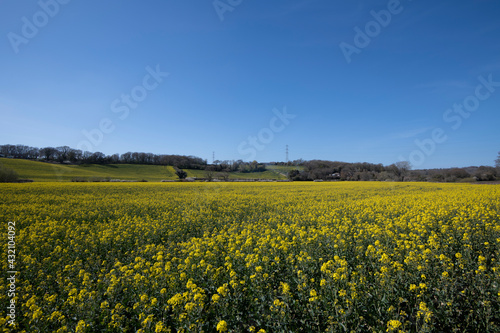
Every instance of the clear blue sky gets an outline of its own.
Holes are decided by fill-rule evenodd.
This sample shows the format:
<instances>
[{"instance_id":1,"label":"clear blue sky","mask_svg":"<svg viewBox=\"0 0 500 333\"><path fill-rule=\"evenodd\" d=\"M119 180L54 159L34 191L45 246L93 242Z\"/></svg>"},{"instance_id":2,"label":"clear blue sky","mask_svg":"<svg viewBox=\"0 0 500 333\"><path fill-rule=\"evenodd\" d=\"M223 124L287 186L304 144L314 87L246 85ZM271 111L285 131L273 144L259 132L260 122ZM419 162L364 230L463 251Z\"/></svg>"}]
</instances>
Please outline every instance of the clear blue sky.
<instances>
[{"instance_id":1,"label":"clear blue sky","mask_svg":"<svg viewBox=\"0 0 500 333\"><path fill-rule=\"evenodd\" d=\"M289 159L319 159L390 164L406 158L416 168L492 165L500 146L500 2L493 0L400 0L365 1L303 0L228 0L214 1L164 0L139 1L53 0L29 1L4 0L0 5L0 125L0 144L24 144L38 147L67 145L111 154L135 151L199 156L211 162L213 150L217 159L285 161L285 146L289 144Z\"/></svg>"}]
</instances>

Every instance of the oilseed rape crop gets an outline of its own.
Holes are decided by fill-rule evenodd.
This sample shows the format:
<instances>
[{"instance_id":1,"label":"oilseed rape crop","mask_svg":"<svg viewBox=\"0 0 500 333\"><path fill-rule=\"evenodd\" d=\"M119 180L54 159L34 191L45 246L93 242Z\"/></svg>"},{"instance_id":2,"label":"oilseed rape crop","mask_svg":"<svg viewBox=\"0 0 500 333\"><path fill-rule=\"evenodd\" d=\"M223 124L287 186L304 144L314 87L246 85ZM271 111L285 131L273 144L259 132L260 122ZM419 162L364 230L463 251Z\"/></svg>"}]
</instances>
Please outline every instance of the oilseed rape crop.
<instances>
[{"instance_id":1,"label":"oilseed rape crop","mask_svg":"<svg viewBox=\"0 0 500 333\"><path fill-rule=\"evenodd\" d=\"M343 182L295 183L85 183L0 184L0 220L4 229L2 270L7 273L7 222L16 222L16 327L9 326L6 314L0 318L4 331L35 332L429 332L500 332L500 187L491 185L407 183L349 183ZM9 302L6 280L0 286L0 300L4 315Z\"/></svg>"}]
</instances>

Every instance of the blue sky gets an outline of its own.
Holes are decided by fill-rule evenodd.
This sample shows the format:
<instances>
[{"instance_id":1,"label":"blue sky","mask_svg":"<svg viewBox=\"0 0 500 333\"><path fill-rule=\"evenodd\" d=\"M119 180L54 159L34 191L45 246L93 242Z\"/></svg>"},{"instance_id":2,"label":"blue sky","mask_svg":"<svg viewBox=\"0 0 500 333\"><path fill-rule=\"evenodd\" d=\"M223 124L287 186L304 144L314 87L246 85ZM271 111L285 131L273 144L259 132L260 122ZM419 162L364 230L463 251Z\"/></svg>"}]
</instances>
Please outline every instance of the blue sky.
<instances>
[{"instance_id":1,"label":"blue sky","mask_svg":"<svg viewBox=\"0 0 500 333\"><path fill-rule=\"evenodd\" d=\"M31 1L4 0L0 5L0 74L0 144L24 144L38 147L66 145L110 154L135 151L199 156L211 162L213 150L218 160L284 161L286 144L291 160L301 158L389 164L408 159L415 168L492 165L500 147L500 2L493 0L430 1L390 0L378 1L300 0L140 1L51 0Z\"/></svg>"}]
</instances>

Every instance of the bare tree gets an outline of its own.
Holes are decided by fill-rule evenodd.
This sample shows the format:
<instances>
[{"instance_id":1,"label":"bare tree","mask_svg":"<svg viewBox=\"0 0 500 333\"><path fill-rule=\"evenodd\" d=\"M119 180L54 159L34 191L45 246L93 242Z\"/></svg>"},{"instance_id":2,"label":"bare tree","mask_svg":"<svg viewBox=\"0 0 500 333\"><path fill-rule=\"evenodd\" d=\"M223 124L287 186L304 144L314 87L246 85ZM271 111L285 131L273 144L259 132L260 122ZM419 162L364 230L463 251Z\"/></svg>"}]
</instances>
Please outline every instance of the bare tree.
<instances>
[{"instance_id":1,"label":"bare tree","mask_svg":"<svg viewBox=\"0 0 500 333\"><path fill-rule=\"evenodd\" d=\"M57 153L57 149L52 147L46 147L41 149L40 150L40 154L48 161L53 159L53 158Z\"/></svg>"},{"instance_id":2,"label":"bare tree","mask_svg":"<svg viewBox=\"0 0 500 333\"><path fill-rule=\"evenodd\" d=\"M225 171L224 170L221 174L221 175L224 180L224 181L228 181L229 180L229 176L230 176L229 172Z\"/></svg>"},{"instance_id":3,"label":"bare tree","mask_svg":"<svg viewBox=\"0 0 500 333\"><path fill-rule=\"evenodd\" d=\"M215 168L212 166L207 166L205 169L205 177L206 177L208 181L212 181L215 176Z\"/></svg>"},{"instance_id":4,"label":"bare tree","mask_svg":"<svg viewBox=\"0 0 500 333\"><path fill-rule=\"evenodd\" d=\"M69 153L73 150L68 146L62 146L56 148L58 157L58 161L62 163L63 162L69 159Z\"/></svg>"},{"instance_id":5,"label":"bare tree","mask_svg":"<svg viewBox=\"0 0 500 333\"><path fill-rule=\"evenodd\" d=\"M395 162L397 163L391 165L390 168L391 170L399 181L404 181L406 177L411 169L411 164L407 161L402 161L398 162Z\"/></svg>"}]
</instances>

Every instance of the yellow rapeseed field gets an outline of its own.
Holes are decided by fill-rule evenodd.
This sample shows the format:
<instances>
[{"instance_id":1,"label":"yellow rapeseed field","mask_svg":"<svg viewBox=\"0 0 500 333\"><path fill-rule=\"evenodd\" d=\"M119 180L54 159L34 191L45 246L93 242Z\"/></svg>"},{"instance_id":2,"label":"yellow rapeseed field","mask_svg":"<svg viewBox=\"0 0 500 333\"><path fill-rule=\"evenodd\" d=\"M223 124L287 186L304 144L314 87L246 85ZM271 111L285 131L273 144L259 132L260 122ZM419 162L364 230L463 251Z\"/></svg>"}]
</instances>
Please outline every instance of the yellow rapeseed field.
<instances>
[{"instance_id":1,"label":"yellow rapeseed field","mask_svg":"<svg viewBox=\"0 0 500 333\"><path fill-rule=\"evenodd\" d=\"M16 222L16 269L19 273L16 288L16 331L35 332L440 332L500 332L500 187L489 185L406 183L84 183L0 184L0 217L4 230L2 270L7 273L7 221ZM5 281L0 286L2 310L10 302ZM10 332L9 317L2 315L1 326Z\"/></svg>"}]
</instances>

